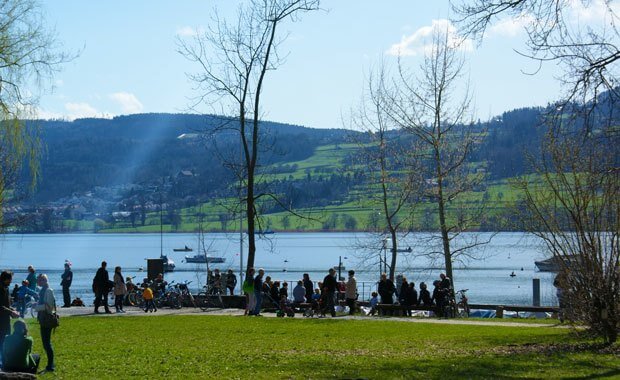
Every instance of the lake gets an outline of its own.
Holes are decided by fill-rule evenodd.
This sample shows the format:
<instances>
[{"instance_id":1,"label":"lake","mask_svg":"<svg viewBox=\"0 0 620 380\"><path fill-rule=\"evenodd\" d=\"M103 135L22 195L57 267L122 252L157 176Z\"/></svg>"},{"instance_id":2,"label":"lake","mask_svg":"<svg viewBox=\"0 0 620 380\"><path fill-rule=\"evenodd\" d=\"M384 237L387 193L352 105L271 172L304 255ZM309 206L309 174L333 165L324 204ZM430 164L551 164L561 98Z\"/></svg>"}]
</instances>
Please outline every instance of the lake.
<instances>
[{"instance_id":1,"label":"lake","mask_svg":"<svg viewBox=\"0 0 620 380\"><path fill-rule=\"evenodd\" d=\"M146 277L146 258L158 258L161 250L176 262L176 272L165 274L168 281L192 281L190 287L196 291L206 282L206 265L184 263L184 257L195 253L173 252L173 248L198 247L198 236L194 234L121 234L42 234L12 235L0 235L0 268L14 271L14 281L25 280L27 265L33 265L39 273L47 273L52 287L57 291L57 298L61 298L59 283L64 261L69 259L73 265L74 279L71 296L80 296L89 303L93 298L91 290L92 279L102 260L107 261L111 277L115 266L120 265L125 276ZM454 263L455 289L469 288L468 295L471 303L532 304L532 278L539 278L541 282L541 300L543 305L556 305L557 301L552 283L554 274L537 271L533 261L546 257L541 245L535 237L523 233L465 234L454 242L458 248L470 243L473 238L487 239L492 237L490 243L473 249L469 255L477 258L463 257ZM379 276L379 260L386 252L381 237L366 233L276 233L257 239L256 267L263 267L274 280L297 282L306 271L314 281L321 281L330 267L338 266L339 258L346 269L354 269L359 284L360 299L367 299ZM432 290L432 281L438 278L442 270L443 259L434 252L439 251L436 236L426 233L415 233L401 237L400 248L412 247L412 253L399 253L396 273L401 273L419 289L418 284L424 280ZM240 276L239 234L214 233L205 235L205 244L210 255L225 257L225 263L209 266L224 271L231 269Z\"/></svg>"}]
</instances>

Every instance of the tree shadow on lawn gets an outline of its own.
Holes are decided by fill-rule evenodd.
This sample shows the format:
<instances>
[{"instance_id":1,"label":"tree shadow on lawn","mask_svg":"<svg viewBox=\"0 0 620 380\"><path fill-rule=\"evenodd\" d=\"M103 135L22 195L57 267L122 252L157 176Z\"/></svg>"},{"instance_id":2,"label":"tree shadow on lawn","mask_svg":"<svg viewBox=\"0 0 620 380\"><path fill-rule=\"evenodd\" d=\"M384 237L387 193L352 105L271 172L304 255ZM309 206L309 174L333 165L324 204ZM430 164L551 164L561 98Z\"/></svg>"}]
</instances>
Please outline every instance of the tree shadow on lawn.
<instances>
[{"instance_id":1,"label":"tree shadow on lawn","mask_svg":"<svg viewBox=\"0 0 620 380\"><path fill-rule=\"evenodd\" d=\"M339 378L400 378L485 379L545 378L586 379L618 378L620 374L620 360L618 355L619 347L611 348L599 345L581 344L570 345L566 344L536 345L525 344L500 347L496 350L482 352L478 355L455 355L442 357L440 352L437 357L428 358L428 351L421 357L416 357L416 352L411 352L411 358L388 357L384 358L368 357L362 361L353 359L350 366L332 362L328 359L321 363L313 363L313 373L320 377L324 375L335 376ZM341 369L334 371L334 365Z\"/></svg>"}]
</instances>

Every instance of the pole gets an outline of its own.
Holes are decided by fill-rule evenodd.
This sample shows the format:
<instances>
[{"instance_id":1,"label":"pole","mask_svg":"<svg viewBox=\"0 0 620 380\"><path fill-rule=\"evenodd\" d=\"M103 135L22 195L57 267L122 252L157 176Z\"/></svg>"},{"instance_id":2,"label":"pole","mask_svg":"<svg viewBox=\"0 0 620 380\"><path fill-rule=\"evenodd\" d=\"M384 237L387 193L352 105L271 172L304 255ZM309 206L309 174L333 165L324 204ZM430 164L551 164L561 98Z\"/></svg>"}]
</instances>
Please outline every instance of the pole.
<instances>
[{"instance_id":1,"label":"pole","mask_svg":"<svg viewBox=\"0 0 620 380\"><path fill-rule=\"evenodd\" d=\"M341 276L342 260L342 256L339 256L338 274L338 282L342 276Z\"/></svg>"},{"instance_id":2,"label":"pole","mask_svg":"<svg viewBox=\"0 0 620 380\"><path fill-rule=\"evenodd\" d=\"M533 306L540 306L540 279L538 278L533 278Z\"/></svg>"},{"instance_id":3,"label":"pole","mask_svg":"<svg viewBox=\"0 0 620 380\"><path fill-rule=\"evenodd\" d=\"M240 260L240 270L239 283L241 284L240 289L240 295L244 296L243 295L242 285L244 280L243 261L244 261L243 256L243 208L242 204L243 204L241 195L243 183L242 179L240 174L239 179L239 193L240 203L239 232L240 250L239 254ZM243 137L240 132L240 167L242 167L243 161ZM240 89L242 77L240 73L239 77Z\"/></svg>"}]
</instances>

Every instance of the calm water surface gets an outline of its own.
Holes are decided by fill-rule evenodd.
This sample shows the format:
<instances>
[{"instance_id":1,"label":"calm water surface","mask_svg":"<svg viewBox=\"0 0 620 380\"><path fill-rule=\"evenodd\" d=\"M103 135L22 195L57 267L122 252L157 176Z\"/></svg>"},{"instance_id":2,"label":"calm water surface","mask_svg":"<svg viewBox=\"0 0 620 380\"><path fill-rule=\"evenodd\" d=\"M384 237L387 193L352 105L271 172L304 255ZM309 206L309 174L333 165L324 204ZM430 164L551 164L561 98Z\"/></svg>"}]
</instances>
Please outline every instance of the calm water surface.
<instances>
[{"instance_id":1,"label":"calm water surface","mask_svg":"<svg viewBox=\"0 0 620 380\"><path fill-rule=\"evenodd\" d=\"M175 261L177 271L165 274L168 281L192 281L191 287L196 290L205 283L206 265L184 263L184 255L193 253L173 252L173 248L189 247L198 248L198 237L194 234L165 234L162 239L158 234L36 234L30 235L0 235L0 268L13 270L15 282L26 278L26 266L32 265L40 272L49 274L52 286L59 290L60 277L65 259L73 262L74 280L71 293L88 301L93 298L90 288L94 274L103 259L107 261L110 272L119 264L125 276L146 277L146 258L158 258L161 250ZM307 271L315 282L323 279L329 267L337 266L340 258L345 269L355 269L360 292L366 299L379 276L379 258L384 253L382 239L369 234L341 233L277 233L257 240L256 267L263 267L270 276L276 280L297 281ZM533 261L546 257L544 251L535 238L522 233L500 233L493 236L489 244L470 251L477 259L462 258L455 263L454 278L456 289L467 288L471 303L532 304L532 278L540 278L542 304L553 305L557 303L552 284L553 274L537 272ZM442 259L432 252L439 251L437 241L427 234L419 233L403 237L400 247L412 247L412 253L400 253L396 271L417 284L422 281L430 283L441 273ZM205 244L211 255L224 257L227 262L210 267L224 271L232 268L238 276L240 268L239 234L205 234ZM466 245L474 235L465 234L463 238L455 242L456 246ZM492 234L482 234L481 238L489 238Z\"/></svg>"}]
</instances>

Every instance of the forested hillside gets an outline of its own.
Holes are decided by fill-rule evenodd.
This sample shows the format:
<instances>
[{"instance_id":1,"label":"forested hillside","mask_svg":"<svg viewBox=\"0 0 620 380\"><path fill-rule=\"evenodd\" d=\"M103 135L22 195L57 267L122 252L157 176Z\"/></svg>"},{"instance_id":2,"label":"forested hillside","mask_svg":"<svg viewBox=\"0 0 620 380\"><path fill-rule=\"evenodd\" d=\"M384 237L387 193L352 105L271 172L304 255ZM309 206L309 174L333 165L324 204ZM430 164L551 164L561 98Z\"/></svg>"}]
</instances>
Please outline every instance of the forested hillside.
<instances>
[{"instance_id":1,"label":"forested hillside","mask_svg":"<svg viewBox=\"0 0 620 380\"><path fill-rule=\"evenodd\" d=\"M109 119L81 119L73 121L30 121L38 126L44 148L41 159L41 179L34 193L28 193L25 186L16 191L8 211L35 214L25 229L36 231L52 231L60 229L82 229L94 220L114 226L119 220L134 227L148 224L148 214L156 211L161 203L165 204L167 224L183 225L183 209L219 200L223 203L238 196L238 179L233 169L239 156L238 136L230 129L235 120L209 115L165 114L139 114ZM318 129L264 121L261 144L263 148L259 165L263 190L279 194L281 202L263 202L261 212L265 214L283 212L282 205L295 208L314 209L337 205L362 203L367 175L360 165L357 147L365 140L360 133L346 130ZM542 110L537 108L527 108L507 112L486 122L479 122L472 126L486 135L483 143L470 158L471 163L485 171L488 179L496 181L529 172L523 151L535 152L541 137L539 126ZM398 130L394 134L403 134L401 143L406 144L411 137ZM362 225L349 223L348 229L366 228ZM342 220L339 228L347 228ZM220 221L230 217L218 216Z\"/></svg>"}]
</instances>

